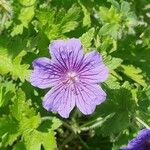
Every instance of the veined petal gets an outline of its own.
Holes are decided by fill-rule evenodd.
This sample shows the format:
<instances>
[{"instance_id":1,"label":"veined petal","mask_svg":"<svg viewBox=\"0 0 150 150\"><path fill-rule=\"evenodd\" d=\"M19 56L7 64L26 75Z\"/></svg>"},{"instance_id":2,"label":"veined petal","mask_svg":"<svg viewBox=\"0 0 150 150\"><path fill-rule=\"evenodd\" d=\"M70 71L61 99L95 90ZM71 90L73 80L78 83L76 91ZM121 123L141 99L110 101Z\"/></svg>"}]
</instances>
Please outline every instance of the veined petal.
<instances>
[{"instance_id":1,"label":"veined petal","mask_svg":"<svg viewBox=\"0 0 150 150\"><path fill-rule=\"evenodd\" d=\"M90 114L95 110L96 105L100 104L105 100L106 96L105 92L96 84L102 82L107 78L108 74L108 70L106 66L102 63L102 58L98 52L92 52L88 54L84 55L81 43L79 39L74 38L65 41L63 40L56 40L52 42L49 46L50 51L52 58L51 60L47 58L42 58L36 59L33 63L34 70L31 75L31 84L40 88L47 88L52 86L52 89L45 95L43 103L43 107L49 111L58 112L62 117L67 118L75 105L85 114Z\"/></svg>"},{"instance_id":2,"label":"veined petal","mask_svg":"<svg viewBox=\"0 0 150 150\"><path fill-rule=\"evenodd\" d=\"M49 46L50 54L52 54L52 59L54 60L61 65L64 69L64 70L73 69L76 64L83 58L83 52L81 43L79 39L71 38L73 39L68 40L64 41L66 40L56 40L52 42Z\"/></svg>"},{"instance_id":3,"label":"veined petal","mask_svg":"<svg viewBox=\"0 0 150 150\"><path fill-rule=\"evenodd\" d=\"M62 117L67 118L68 118L71 111L74 108L75 104L75 96L74 91L71 86L67 87L66 87L63 85L59 85L54 87L45 95L43 102L43 106L46 110L51 111L58 112Z\"/></svg>"},{"instance_id":4,"label":"veined petal","mask_svg":"<svg viewBox=\"0 0 150 150\"><path fill-rule=\"evenodd\" d=\"M85 55L84 61L83 62L79 68L78 70L80 77L81 81L83 81L91 83L97 83L102 82L106 80L108 76L108 69L103 63L102 58L98 52L94 51L91 52Z\"/></svg>"},{"instance_id":5,"label":"veined petal","mask_svg":"<svg viewBox=\"0 0 150 150\"><path fill-rule=\"evenodd\" d=\"M96 106L96 105L100 104L105 101L106 97L106 93L101 89L101 87L95 84L96 85L91 84L83 83L81 84L77 86L76 85L77 97L76 104L80 111L84 114L90 114L95 110Z\"/></svg>"},{"instance_id":6,"label":"veined petal","mask_svg":"<svg viewBox=\"0 0 150 150\"><path fill-rule=\"evenodd\" d=\"M43 89L46 88L50 87L58 83L61 79L62 70L56 65L52 64L51 60L47 58L43 57L44 58L39 58L33 61L33 65L34 69L31 74L30 79L30 81L32 85Z\"/></svg>"},{"instance_id":7,"label":"veined petal","mask_svg":"<svg viewBox=\"0 0 150 150\"><path fill-rule=\"evenodd\" d=\"M144 148L144 145L146 140L150 140L150 130L148 129L145 129L141 130L139 134L133 139L129 142L128 147L129 148L131 148L134 149L132 148L136 149L140 148Z\"/></svg>"}]
</instances>

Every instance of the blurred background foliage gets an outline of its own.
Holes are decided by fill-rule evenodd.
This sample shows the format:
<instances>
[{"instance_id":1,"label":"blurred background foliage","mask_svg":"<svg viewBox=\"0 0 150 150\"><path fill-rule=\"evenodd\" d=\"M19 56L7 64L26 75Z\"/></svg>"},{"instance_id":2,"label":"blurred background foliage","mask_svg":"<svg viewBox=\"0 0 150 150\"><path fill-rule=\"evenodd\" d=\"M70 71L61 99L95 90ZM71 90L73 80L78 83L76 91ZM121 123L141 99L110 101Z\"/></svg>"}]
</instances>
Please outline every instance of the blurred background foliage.
<instances>
[{"instance_id":1,"label":"blurred background foliage","mask_svg":"<svg viewBox=\"0 0 150 150\"><path fill-rule=\"evenodd\" d=\"M128 142L140 129L144 128L145 124L150 124L150 49L150 5L149 0L70 0L0 0L0 150L51 150L55 149L82 150L117 150ZM64 39L73 37L80 38L84 47L85 52L95 49L99 51L102 55L105 63L109 69L109 76L106 82L102 84L108 96L106 102L99 106L93 114L89 116L84 116L77 110L73 111L69 119L62 119L56 114L44 110L41 104L42 98L46 92L30 85L29 80L30 73L32 69L32 62L35 58L43 56L49 57L48 50L48 46L51 41L57 39Z\"/></svg>"}]
</instances>

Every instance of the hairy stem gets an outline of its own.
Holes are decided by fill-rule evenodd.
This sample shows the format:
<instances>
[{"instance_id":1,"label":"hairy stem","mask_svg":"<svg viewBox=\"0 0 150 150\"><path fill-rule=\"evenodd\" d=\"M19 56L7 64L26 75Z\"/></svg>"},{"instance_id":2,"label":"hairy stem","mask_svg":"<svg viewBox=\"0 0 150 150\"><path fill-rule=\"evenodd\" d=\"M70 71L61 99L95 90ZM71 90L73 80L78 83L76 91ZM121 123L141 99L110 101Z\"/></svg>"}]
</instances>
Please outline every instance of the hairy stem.
<instances>
[{"instance_id":1,"label":"hairy stem","mask_svg":"<svg viewBox=\"0 0 150 150\"><path fill-rule=\"evenodd\" d=\"M59 148L61 150L63 150L64 146L68 143L73 139L75 138L75 134L73 133L71 133L70 136L67 137Z\"/></svg>"},{"instance_id":2,"label":"hairy stem","mask_svg":"<svg viewBox=\"0 0 150 150\"><path fill-rule=\"evenodd\" d=\"M54 117L46 116L41 118L41 122L47 121L48 120L52 120L53 118Z\"/></svg>"},{"instance_id":3,"label":"hairy stem","mask_svg":"<svg viewBox=\"0 0 150 150\"><path fill-rule=\"evenodd\" d=\"M148 129L150 129L149 125L147 125L144 121L143 122L140 118L136 117L136 120L140 123L145 127Z\"/></svg>"}]
</instances>

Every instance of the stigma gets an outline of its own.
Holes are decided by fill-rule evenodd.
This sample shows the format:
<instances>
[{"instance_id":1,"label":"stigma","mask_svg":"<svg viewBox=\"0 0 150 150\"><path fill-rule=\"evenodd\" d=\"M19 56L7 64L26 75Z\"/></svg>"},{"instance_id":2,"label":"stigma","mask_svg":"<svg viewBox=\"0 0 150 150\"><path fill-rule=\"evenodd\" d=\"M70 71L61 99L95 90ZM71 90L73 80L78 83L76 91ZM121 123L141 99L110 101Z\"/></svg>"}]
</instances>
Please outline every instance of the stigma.
<instances>
[{"instance_id":1,"label":"stigma","mask_svg":"<svg viewBox=\"0 0 150 150\"><path fill-rule=\"evenodd\" d=\"M74 72L68 72L67 76L70 81L73 82L78 81L78 78L76 73Z\"/></svg>"}]
</instances>

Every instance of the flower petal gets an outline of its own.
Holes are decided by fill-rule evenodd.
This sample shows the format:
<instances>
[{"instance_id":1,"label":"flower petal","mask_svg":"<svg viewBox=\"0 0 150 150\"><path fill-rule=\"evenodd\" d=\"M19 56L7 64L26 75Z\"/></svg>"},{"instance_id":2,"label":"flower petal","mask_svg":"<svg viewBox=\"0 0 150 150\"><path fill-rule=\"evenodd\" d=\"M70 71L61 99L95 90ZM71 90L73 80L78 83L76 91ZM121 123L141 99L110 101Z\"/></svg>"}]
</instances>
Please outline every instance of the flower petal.
<instances>
[{"instance_id":1,"label":"flower petal","mask_svg":"<svg viewBox=\"0 0 150 150\"><path fill-rule=\"evenodd\" d=\"M33 65L34 69L31 74L30 79L30 81L32 85L43 89L46 88L50 87L58 83L61 79L62 69L57 66L53 64L52 63L50 59L43 57L44 58L39 58L33 61Z\"/></svg>"},{"instance_id":2,"label":"flower petal","mask_svg":"<svg viewBox=\"0 0 150 150\"><path fill-rule=\"evenodd\" d=\"M81 43L79 39L71 38L73 39L65 40L67 41L63 40L57 40L53 41L53 43L49 45L49 49L51 54L52 54L52 59L58 62L64 69L65 70L69 69L73 69L76 64L83 58L83 52Z\"/></svg>"},{"instance_id":3,"label":"flower petal","mask_svg":"<svg viewBox=\"0 0 150 150\"><path fill-rule=\"evenodd\" d=\"M95 85L84 83L81 84L77 86L76 85L77 97L76 104L79 109L83 114L87 114L87 115L92 113L92 111L93 113L96 107L96 105L98 105L105 101L106 97L106 93L101 89L101 87L95 84Z\"/></svg>"},{"instance_id":4,"label":"flower petal","mask_svg":"<svg viewBox=\"0 0 150 150\"><path fill-rule=\"evenodd\" d=\"M137 149L142 148L143 149L145 141L148 140L150 140L150 130L146 129L142 129L144 130L141 130L139 134L133 139L130 141L127 148L133 149Z\"/></svg>"},{"instance_id":5,"label":"flower petal","mask_svg":"<svg viewBox=\"0 0 150 150\"><path fill-rule=\"evenodd\" d=\"M47 111L51 111L58 112L62 117L67 118L68 118L71 111L74 108L75 104L75 95L73 91L74 91L71 86L67 87L66 87L60 84L60 85L53 87L45 96L43 102L43 106Z\"/></svg>"},{"instance_id":6,"label":"flower petal","mask_svg":"<svg viewBox=\"0 0 150 150\"><path fill-rule=\"evenodd\" d=\"M97 83L102 82L106 80L108 76L108 69L103 63L102 58L98 52L94 51L91 52L87 54L86 55L84 60L80 66L80 67L78 71L80 76L80 79L85 81L86 82L93 83Z\"/></svg>"}]
</instances>

